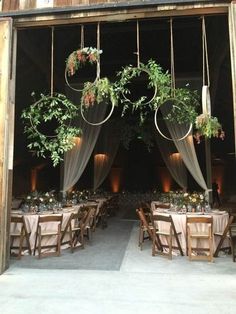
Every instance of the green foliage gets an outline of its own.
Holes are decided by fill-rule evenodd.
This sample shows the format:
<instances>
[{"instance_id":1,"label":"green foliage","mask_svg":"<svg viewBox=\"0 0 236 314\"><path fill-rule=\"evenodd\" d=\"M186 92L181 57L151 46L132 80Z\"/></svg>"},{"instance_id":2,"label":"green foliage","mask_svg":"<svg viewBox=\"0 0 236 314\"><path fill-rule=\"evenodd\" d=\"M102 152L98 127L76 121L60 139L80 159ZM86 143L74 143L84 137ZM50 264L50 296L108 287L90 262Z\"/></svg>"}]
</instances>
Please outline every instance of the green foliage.
<instances>
[{"instance_id":1,"label":"green foliage","mask_svg":"<svg viewBox=\"0 0 236 314\"><path fill-rule=\"evenodd\" d=\"M31 150L35 151L37 156L45 158L48 152L55 167L62 159L63 154L74 146L74 137L81 134L81 129L71 126L70 125L71 120L77 116L78 108L66 98L63 94L48 95L40 94L41 98L31 105L23 110L21 117L23 119L24 127L24 132L30 142L27 147ZM56 120L57 124L53 135L46 135L39 131L39 128L43 126L45 122Z\"/></svg>"},{"instance_id":2,"label":"green foliage","mask_svg":"<svg viewBox=\"0 0 236 314\"><path fill-rule=\"evenodd\" d=\"M177 102L179 107L173 106L171 113L165 118L179 123L190 122L194 122L197 115L196 108L198 102L197 93L186 89L178 89L172 90L171 85L171 78L168 72L164 72L160 65L150 59L146 65L141 63L139 67L128 66L124 68L117 75L119 79L115 84L115 88L116 92L119 96L123 108L121 116L124 116L129 108L131 107L132 112L139 111L139 115L140 125L144 123L149 113L154 111L164 103L174 97L176 102ZM127 96L131 93L127 86L131 83L132 79L139 77L142 72L147 73L149 80L147 88L153 88L154 92L152 98L148 100L146 96L143 96L136 101L132 102Z\"/></svg>"},{"instance_id":3,"label":"green foliage","mask_svg":"<svg viewBox=\"0 0 236 314\"><path fill-rule=\"evenodd\" d=\"M212 117L206 114L201 114L196 118L195 125L196 128L199 136L201 136L203 135L209 138L214 137L221 137L223 140L222 127L217 118L216 117Z\"/></svg>"},{"instance_id":4,"label":"green foliage","mask_svg":"<svg viewBox=\"0 0 236 314\"><path fill-rule=\"evenodd\" d=\"M118 101L117 96L114 89L113 85L106 77L101 79L97 79L94 83L90 82L86 82L83 89L82 93L81 102L81 106L83 106L87 107L92 106L96 103L98 104L104 101L111 101L112 104L117 105Z\"/></svg>"}]
</instances>

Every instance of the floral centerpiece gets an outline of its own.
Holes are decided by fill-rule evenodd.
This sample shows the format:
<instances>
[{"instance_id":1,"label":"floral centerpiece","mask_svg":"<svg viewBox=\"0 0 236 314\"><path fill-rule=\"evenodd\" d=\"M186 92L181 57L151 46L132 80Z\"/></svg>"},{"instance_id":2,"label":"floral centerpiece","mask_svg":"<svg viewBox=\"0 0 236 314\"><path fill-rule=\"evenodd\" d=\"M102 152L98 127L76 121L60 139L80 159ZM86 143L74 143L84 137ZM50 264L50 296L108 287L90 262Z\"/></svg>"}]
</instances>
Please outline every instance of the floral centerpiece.
<instances>
[{"instance_id":1,"label":"floral centerpiece","mask_svg":"<svg viewBox=\"0 0 236 314\"><path fill-rule=\"evenodd\" d=\"M58 202L54 193L54 191L46 192L44 193L42 192L35 191L30 193L25 197L25 203L23 207L25 208L22 208L26 211L43 211L49 209L53 209L53 208Z\"/></svg>"}]
</instances>

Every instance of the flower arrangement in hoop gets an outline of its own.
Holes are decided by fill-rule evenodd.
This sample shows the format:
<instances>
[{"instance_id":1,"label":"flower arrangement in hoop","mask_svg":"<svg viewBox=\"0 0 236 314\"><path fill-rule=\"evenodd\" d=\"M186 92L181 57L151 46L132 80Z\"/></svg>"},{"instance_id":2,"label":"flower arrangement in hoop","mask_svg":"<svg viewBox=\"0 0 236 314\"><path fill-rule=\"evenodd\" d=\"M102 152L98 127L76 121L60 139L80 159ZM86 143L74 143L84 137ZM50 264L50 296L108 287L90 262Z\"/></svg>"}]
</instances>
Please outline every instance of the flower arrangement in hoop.
<instances>
[{"instance_id":1,"label":"flower arrangement in hoop","mask_svg":"<svg viewBox=\"0 0 236 314\"><path fill-rule=\"evenodd\" d=\"M82 92L81 103L81 114L84 120L88 123L92 125L100 125L106 122L111 116L113 112L115 106L117 105L118 101L117 96L114 89L113 84L105 77L106 78L101 78L97 79L94 83L90 82L86 82L84 85L84 88ZM99 122L95 123L93 123L87 120L84 115L84 107L87 108L103 102L106 103L111 103L112 107L109 113L105 119Z\"/></svg>"},{"instance_id":2,"label":"flower arrangement in hoop","mask_svg":"<svg viewBox=\"0 0 236 314\"><path fill-rule=\"evenodd\" d=\"M206 136L208 138L216 137L222 139L223 141L225 137L225 133L222 128L222 127L217 118L218 117L213 117L208 114L205 113L200 115L196 117L195 124L196 132L194 136L194 137L199 145L202 136Z\"/></svg>"},{"instance_id":3,"label":"flower arrangement in hoop","mask_svg":"<svg viewBox=\"0 0 236 314\"><path fill-rule=\"evenodd\" d=\"M75 145L74 138L80 134L81 134L81 129L76 127L70 126L71 120L78 115L78 108L71 102L67 99L65 95L61 94L45 95L41 94L41 98L27 108L23 110L21 117L24 123L24 131L27 135L27 137L30 142L27 146L29 149L35 151L37 156L40 156L46 159L46 153L49 153L54 167L63 159L62 157L64 153L69 150ZM50 135L44 134L40 129L48 122L52 122L53 120L57 125L53 132L54 134Z\"/></svg>"},{"instance_id":4,"label":"flower arrangement in hoop","mask_svg":"<svg viewBox=\"0 0 236 314\"><path fill-rule=\"evenodd\" d=\"M68 76L73 76L79 68L81 68L87 64L97 64L99 61L100 55L103 51L92 47L86 47L82 48L72 52L66 60L65 76L65 80L68 86L72 89L76 91L82 91L80 90L75 88L70 85L68 81Z\"/></svg>"}]
</instances>

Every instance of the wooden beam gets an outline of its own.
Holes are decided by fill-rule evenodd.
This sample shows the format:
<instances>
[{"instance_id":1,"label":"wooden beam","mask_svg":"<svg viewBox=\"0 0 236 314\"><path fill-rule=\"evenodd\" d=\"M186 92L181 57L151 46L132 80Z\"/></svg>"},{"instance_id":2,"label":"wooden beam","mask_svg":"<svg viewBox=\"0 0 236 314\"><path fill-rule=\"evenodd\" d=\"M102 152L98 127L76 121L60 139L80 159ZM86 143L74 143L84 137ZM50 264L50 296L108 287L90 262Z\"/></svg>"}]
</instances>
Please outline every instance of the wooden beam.
<instances>
[{"instance_id":1,"label":"wooden beam","mask_svg":"<svg viewBox=\"0 0 236 314\"><path fill-rule=\"evenodd\" d=\"M103 11L81 12L68 14L40 16L34 17L22 18L14 19L14 25L19 28L58 25L76 24L96 22L108 22L123 21L141 19L155 18L159 17L180 16L189 16L223 14L227 14L229 5L228 3L214 3L216 4L176 5L160 5L155 8L151 7L142 8L138 9L120 9L109 11Z\"/></svg>"},{"instance_id":2,"label":"wooden beam","mask_svg":"<svg viewBox=\"0 0 236 314\"><path fill-rule=\"evenodd\" d=\"M10 54L11 56L11 47L12 19L2 19L0 22L0 70L1 68L0 77L0 274L8 268L9 264L9 244L10 222L9 216L10 214L10 207L8 195L9 183L9 152L8 148L9 144L9 134L10 130L9 125L13 122L8 118L11 114L9 102L10 79L11 61Z\"/></svg>"}]
</instances>

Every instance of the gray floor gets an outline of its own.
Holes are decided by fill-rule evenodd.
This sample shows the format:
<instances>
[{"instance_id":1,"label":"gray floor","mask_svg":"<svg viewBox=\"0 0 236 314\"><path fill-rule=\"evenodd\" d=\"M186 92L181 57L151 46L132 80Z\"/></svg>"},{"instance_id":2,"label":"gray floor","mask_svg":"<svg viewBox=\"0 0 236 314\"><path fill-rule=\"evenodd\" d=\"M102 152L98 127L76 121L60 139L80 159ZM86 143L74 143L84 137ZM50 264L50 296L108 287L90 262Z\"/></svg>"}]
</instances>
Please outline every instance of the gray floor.
<instances>
[{"instance_id":1,"label":"gray floor","mask_svg":"<svg viewBox=\"0 0 236 314\"><path fill-rule=\"evenodd\" d=\"M161 314L169 313L226 314L236 313L236 265L229 256L216 258L214 263L202 262L190 262L184 257L174 257L172 261L159 256L151 257L150 242L145 243L143 251L138 250L137 241L138 226L136 222L121 220L115 218L109 221L110 225L106 230L97 230L92 244L87 246L84 251L78 250L75 255L65 251L62 257L45 259L42 266L41 262L34 258L33 262L24 257L21 262L12 261L10 269L0 277L0 312L6 314L46 314L75 313L84 314L149 313L151 312ZM82 263L81 270L71 265ZM103 254L99 253L99 242L102 250L106 250ZM117 239L117 253L114 239ZM53 269L52 264L61 269ZM124 245L119 245L119 241L123 241ZM86 262L85 253L87 253L87 265Z\"/></svg>"}]
</instances>

